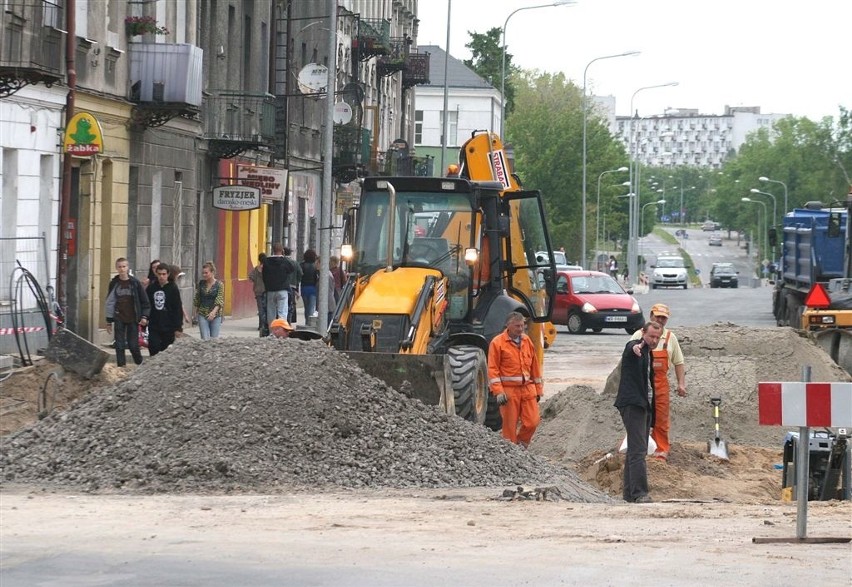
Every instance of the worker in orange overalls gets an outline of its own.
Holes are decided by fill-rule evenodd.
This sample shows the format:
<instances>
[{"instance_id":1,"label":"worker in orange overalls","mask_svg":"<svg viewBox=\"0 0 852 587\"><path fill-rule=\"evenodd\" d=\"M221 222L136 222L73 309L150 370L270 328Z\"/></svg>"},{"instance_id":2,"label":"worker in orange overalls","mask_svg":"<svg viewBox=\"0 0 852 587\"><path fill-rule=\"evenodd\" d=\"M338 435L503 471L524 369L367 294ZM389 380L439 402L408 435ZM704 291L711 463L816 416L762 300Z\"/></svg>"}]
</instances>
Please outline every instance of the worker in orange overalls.
<instances>
[{"instance_id":1,"label":"worker in orange overalls","mask_svg":"<svg viewBox=\"0 0 852 587\"><path fill-rule=\"evenodd\" d=\"M674 365L677 384L677 393L681 398L687 395L685 383L685 368L683 355L677 337L666 326L670 316L670 311L667 305L659 303L652 306L650 313L650 320L661 324L663 331L656 348L652 350L655 385L655 422L651 436L658 446L652 457L667 461L670 449L669 433L670 429L670 387L668 377L669 366ZM637 339L642 337L641 331L637 331L632 338Z\"/></svg>"},{"instance_id":2,"label":"worker in orange overalls","mask_svg":"<svg viewBox=\"0 0 852 587\"><path fill-rule=\"evenodd\" d=\"M525 317L518 312L511 312L507 317L505 330L491 340L488 355L488 372L490 392L496 396L502 418L502 437L527 448L540 422L539 402L543 393L543 385L541 367L537 359L533 342L525 332Z\"/></svg>"}]
</instances>

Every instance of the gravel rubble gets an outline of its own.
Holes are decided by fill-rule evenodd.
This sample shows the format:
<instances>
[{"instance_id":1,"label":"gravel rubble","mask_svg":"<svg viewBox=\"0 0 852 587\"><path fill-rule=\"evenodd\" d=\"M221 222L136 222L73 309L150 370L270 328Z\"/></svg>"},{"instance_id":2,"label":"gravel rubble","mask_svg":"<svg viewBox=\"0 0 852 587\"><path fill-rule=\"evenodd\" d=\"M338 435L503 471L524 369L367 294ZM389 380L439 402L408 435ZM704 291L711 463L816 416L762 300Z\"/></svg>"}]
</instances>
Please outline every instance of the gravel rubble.
<instances>
[{"instance_id":1,"label":"gravel rubble","mask_svg":"<svg viewBox=\"0 0 852 587\"><path fill-rule=\"evenodd\" d=\"M264 492L374 488L443 488L551 485L568 501L604 502L610 499L569 471L503 440L499 435L413 400L367 374L342 354L315 342L268 339L220 339L206 342L185 338L139 367L124 381L97 390L68 410L54 413L32 426L0 438L0 478L4 484L35 483L48 487L103 492L159 493L164 492Z\"/></svg>"}]
</instances>

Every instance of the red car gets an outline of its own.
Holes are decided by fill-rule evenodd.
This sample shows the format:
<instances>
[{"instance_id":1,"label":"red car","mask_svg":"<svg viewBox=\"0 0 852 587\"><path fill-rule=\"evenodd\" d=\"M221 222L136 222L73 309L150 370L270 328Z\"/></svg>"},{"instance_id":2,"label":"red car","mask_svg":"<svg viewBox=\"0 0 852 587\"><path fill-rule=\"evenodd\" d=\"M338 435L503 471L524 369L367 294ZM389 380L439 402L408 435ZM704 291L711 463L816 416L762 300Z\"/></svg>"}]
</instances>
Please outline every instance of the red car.
<instances>
[{"instance_id":1,"label":"red car","mask_svg":"<svg viewBox=\"0 0 852 587\"><path fill-rule=\"evenodd\" d=\"M625 291L617 281L605 273L594 271L557 271L556 296L552 319L554 324L567 326L570 333L579 335L589 329L595 332L600 332L605 328L622 328L630 334L643 327L645 319L639 304L630 291Z\"/></svg>"}]
</instances>

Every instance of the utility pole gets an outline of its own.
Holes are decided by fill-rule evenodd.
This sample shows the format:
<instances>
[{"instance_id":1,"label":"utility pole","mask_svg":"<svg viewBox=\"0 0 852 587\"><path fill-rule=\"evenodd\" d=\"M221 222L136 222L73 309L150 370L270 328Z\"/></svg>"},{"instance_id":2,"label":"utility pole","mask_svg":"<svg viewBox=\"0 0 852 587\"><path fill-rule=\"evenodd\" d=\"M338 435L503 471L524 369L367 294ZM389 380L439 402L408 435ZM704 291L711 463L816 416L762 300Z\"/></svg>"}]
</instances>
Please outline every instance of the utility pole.
<instances>
[{"instance_id":1,"label":"utility pole","mask_svg":"<svg viewBox=\"0 0 852 587\"><path fill-rule=\"evenodd\" d=\"M58 241L57 278L57 300L66 317L66 325L69 314L67 308L68 240L70 229L71 184L72 174L72 155L64 152L63 159L62 176L60 198L60 217ZM67 125L75 112L76 78L76 65L75 61L76 47L76 0L66 0L66 70L68 89L65 112L65 132L68 132Z\"/></svg>"},{"instance_id":2,"label":"utility pole","mask_svg":"<svg viewBox=\"0 0 852 587\"><path fill-rule=\"evenodd\" d=\"M334 103L336 79L337 0L327 0L328 20L328 71L326 93L326 109L323 130L323 173L319 225L320 263L317 298L318 326L321 333L326 332L329 303L328 291L329 279L329 260L330 256L334 184L332 172L334 112Z\"/></svg>"}]
</instances>

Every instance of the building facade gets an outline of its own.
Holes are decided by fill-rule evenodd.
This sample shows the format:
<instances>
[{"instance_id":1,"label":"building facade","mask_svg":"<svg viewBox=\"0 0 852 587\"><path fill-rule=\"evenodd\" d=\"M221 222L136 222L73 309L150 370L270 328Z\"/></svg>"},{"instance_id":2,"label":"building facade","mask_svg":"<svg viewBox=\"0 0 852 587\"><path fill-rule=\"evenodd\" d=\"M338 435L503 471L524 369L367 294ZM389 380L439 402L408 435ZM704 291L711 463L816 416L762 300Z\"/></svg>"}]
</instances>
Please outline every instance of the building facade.
<instances>
[{"instance_id":1,"label":"building facade","mask_svg":"<svg viewBox=\"0 0 852 587\"><path fill-rule=\"evenodd\" d=\"M330 2L289 0L154 0L143 2L116 0L35 0L6 3L0 24L0 273L5 282L33 238L32 272L43 286L57 287L67 311L67 325L86 339L105 343L103 306L116 257L127 257L135 274L144 279L154 258L178 266L186 276L180 283L185 305L190 306L202 263L213 260L226 290L226 315L243 316L257 311L248 275L259 253L281 241L299 255L307 248L317 248L319 203L326 193L337 198L338 211L357 200L356 177L393 171L392 166L413 158L409 152L398 158L399 146L414 140L414 86L428 81L428 56L416 50L417 0L339 0ZM65 153L62 147L71 111L91 113L102 134L103 148L95 154ZM333 186L322 186L322 138L327 94L335 99ZM238 211L214 202L214 189L232 185L256 187L261 193L259 208ZM334 61L334 88L310 87L311 71ZM335 37L336 55L329 59L329 34ZM329 10L336 10L334 30L329 30ZM8 301L0 294L0 322ZM66 47L70 48L73 64L67 66Z\"/></svg>"}]
</instances>

